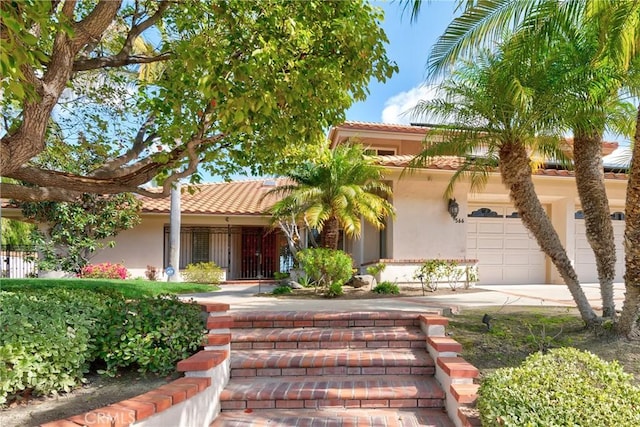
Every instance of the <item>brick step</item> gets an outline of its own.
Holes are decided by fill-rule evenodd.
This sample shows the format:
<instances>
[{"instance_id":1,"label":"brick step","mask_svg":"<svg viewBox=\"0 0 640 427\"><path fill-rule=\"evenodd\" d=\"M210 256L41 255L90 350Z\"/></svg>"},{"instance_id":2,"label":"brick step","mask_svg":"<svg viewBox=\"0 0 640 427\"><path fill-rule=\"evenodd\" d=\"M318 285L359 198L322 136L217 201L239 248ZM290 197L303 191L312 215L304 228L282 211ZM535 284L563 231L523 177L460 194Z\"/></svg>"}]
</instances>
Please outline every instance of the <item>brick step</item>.
<instances>
[{"instance_id":1,"label":"brick step","mask_svg":"<svg viewBox=\"0 0 640 427\"><path fill-rule=\"evenodd\" d=\"M413 326L393 326L391 327L358 327L329 329L325 328L306 328L284 329L275 328L253 329L232 329L231 350L252 349L318 349L359 348L426 348L426 337L419 327Z\"/></svg>"},{"instance_id":2,"label":"brick step","mask_svg":"<svg viewBox=\"0 0 640 427\"><path fill-rule=\"evenodd\" d=\"M340 375L433 375L435 371L435 363L429 354L423 349L404 349L387 348L383 349L363 349L285 350L234 350L231 357L231 377L292 376Z\"/></svg>"},{"instance_id":3,"label":"brick step","mask_svg":"<svg viewBox=\"0 0 640 427\"><path fill-rule=\"evenodd\" d=\"M267 410L225 411L220 414L210 427L338 427L453 427L454 425L443 411L438 409L399 409L395 410L383 409L323 409L319 410L299 409L297 410Z\"/></svg>"},{"instance_id":4,"label":"brick step","mask_svg":"<svg viewBox=\"0 0 640 427\"><path fill-rule=\"evenodd\" d=\"M310 311L256 311L252 312L241 312L233 313L234 328L270 328L337 327L341 328L358 327L389 326L419 326L419 316L430 313L419 312L391 311L361 312Z\"/></svg>"},{"instance_id":5,"label":"brick step","mask_svg":"<svg viewBox=\"0 0 640 427\"><path fill-rule=\"evenodd\" d=\"M362 375L357 378L342 376L288 377L268 377L234 378L221 393L220 399L222 410L259 409L315 409L328 407L351 408L442 408L444 404L444 393L437 382L433 377L404 375L388 376L367 376Z\"/></svg>"}]
</instances>

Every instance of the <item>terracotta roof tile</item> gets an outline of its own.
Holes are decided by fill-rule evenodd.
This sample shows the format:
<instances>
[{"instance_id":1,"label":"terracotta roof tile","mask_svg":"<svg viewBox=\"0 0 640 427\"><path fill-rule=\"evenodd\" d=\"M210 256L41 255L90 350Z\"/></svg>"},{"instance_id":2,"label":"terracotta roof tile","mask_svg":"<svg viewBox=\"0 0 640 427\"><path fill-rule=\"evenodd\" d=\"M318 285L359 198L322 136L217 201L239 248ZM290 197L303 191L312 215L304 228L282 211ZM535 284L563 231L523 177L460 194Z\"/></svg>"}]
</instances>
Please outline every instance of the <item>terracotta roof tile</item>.
<instances>
[{"instance_id":1,"label":"terracotta roof tile","mask_svg":"<svg viewBox=\"0 0 640 427\"><path fill-rule=\"evenodd\" d=\"M419 134L426 134L431 128L424 126L417 126L401 124L380 123L370 122L347 121L336 127L344 130L348 129L353 130L359 130L380 131L395 132Z\"/></svg>"},{"instance_id":2,"label":"terracotta roof tile","mask_svg":"<svg viewBox=\"0 0 640 427\"><path fill-rule=\"evenodd\" d=\"M276 187L267 183L274 183L279 186L289 181L279 177L278 179L267 179L203 184L192 186L195 191L191 194L184 190L181 199L181 207L182 213L191 214L250 215L262 215L276 200L275 196L268 196L263 199L263 194ZM143 211L151 213L168 213L170 209L170 198L155 199L144 196L140 198L143 203Z\"/></svg>"},{"instance_id":3,"label":"terracotta roof tile","mask_svg":"<svg viewBox=\"0 0 640 427\"><path fill-rule=\"evenodd\" d=\"M443 156L439 157L433 157L430 164L420 169L449 170L456 170L462 163L462 159L458 157L448 156ZM395 167L402 168L407 167L409 163L414 156L410 155L395 155L391 156L379 156L379 164L386 167ZM575 177L575 171L557 169L539 169L534 172L535 175L541 175L563 177ZM628 180L628 175L624 173L619 173L607 172L604 174L606 179L624 180Z\"/></svg>"},{"instance_id":4,"label":"terracotta roof tile","mask_svg":"<svg viewBox=\"0 0 640 427\"><path fill-rule=\"evenodd\" d=\"M336 131L345 130L378 131L393 132L408 134L421 134L425 135L434 128L428 125L413 125L399 124L383 123L369 122L347 121L332 128L332 133ZM610 154L620 146L617 142L603 141L602 144L602 155L605 156ZM567 137L566 141L569 147L573 147L573 137Z\"/></svg>"}]
</instances>

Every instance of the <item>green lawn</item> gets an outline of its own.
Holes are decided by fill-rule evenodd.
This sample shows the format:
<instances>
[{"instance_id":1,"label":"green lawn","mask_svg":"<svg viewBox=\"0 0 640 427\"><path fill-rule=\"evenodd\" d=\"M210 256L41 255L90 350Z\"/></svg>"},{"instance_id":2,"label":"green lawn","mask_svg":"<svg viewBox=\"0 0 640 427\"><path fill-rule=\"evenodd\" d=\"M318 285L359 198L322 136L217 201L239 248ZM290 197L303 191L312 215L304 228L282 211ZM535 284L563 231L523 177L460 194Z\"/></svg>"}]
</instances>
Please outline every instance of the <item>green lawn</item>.
<instances>
[{"instance_id":1,"label":"green lawn","mask_svg":"<svg viewBox=\"0 0 640 427\"><path fill-rule=\"evenodd\" d=\"M220 290L218 286L192 283L180 283L159 281L137 280L86 279L51 279L34 278L30 279L4 279L0 280L0 290L9 291L16 291L32 289L64 288L69 289L84 289L97 291L106 290L115 290L123 294L126 299L135 299L143 297L150 297L162 294L181 294L210 292Z\"/></svg>"},{"instance_id":2,"label":"green lawn","mask_svg":"<svg viewBox=\"0 0 640 427\"><path fill-rule=\"evenodd\" d=\"M480 309L464 309L461 313L451 316L447 330L463 347L462 357L477 367L484 375L498 368L520 365L528 355L534 352L554 348L570 346L589 351L608 361L617 361L623 366L624 370L634 376L636 385L640 386L640 342L619 339L605 330L586 330L575 309L552 307L530 307L505 306ZM482 320L485 313L491 317L491 328L489 331Z\"/></svg>"}]
</instances>

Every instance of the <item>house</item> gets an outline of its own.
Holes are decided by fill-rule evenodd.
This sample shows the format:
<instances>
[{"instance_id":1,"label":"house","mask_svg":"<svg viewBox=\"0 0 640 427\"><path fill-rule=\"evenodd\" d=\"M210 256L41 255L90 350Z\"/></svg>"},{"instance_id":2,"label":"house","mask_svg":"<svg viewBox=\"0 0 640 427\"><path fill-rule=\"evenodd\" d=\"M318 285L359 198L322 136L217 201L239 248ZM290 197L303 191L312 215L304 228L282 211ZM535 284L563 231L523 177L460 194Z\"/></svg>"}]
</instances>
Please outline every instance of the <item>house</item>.
<instances>
[{"instance_id":1,"label":"house","mask_svg":"<svg viewBox=\"0 0 640 427\"><path fill-rule=\"evenodd\" d=\"M449 212L449 201L443 197L447 185L461 162L457 157L439 157L426 167L406 174L406 167L432 129L422 126L348 122L329 130L329 140L334 145L356 140L378 155L381 163L387 170L386 178L393 190L392 202L397 212L396 218L381 231L363 223L361 239L342 239L342 248L352 255L355 267L363 271L370 265L383 261L387 266L379 279L401 282L413 282L416 269L427 259L447 259L478 264L481 285L563 283L562 278L521 223L497 172L491 175L485 189L473 194L464 180L455 187L454 197L458 207L457 221ZM269 225L269 216L264 213L276 200L263 195L285 181L279 178L195 185L192 193L182 192L180 268L194 262L213 261L225 270L227 280L271 278L274 272L288 270L292 261L283 234ZM556 169L538 169L533 176L536 191L575 266L581 282L598 282L594 256L588 244L573 172ZM102 249L91 261L96 263L106 261L124 263L134 277L143 277L147 266L167 268L170 199L143 198L142 224L117 235L115 247ZM624 260L622 244L627 174L607 172L605 178L617 242L617 281L622 281ZM617 147L617 143L603 143L603 154L609 154Z\"/></svg>"}]
</instances>

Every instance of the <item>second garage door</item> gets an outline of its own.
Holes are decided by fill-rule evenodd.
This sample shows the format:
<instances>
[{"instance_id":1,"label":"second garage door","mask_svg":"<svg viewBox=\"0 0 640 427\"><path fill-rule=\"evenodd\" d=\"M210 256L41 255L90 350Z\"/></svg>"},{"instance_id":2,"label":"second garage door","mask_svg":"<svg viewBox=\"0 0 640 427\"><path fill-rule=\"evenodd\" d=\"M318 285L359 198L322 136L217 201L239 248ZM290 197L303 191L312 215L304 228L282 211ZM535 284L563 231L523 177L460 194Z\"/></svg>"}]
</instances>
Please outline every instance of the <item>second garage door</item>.
<instances>
[{"instance_id":1,"label":"second garage door","mask_svg":"<svg viewBox=\"0 0 640 427\"><path fill-rule=\"evenodd\" d=\"M586 237L585 224L582 212L578 211L575 215L575 269L581 283L598 283L598 278L595 257ZM613 222L614 234L616 245L616 273L615 282L622 282L624 273L624 227L625 229L624 214L621 212L615 212L612 216Z\"/></svg>"},{"instance_id":2,"label":"second garage door","mask_svg":"<svg viewBox=\"0 0 640 427\"><path fill-rule=\"evenodd\" d=\"M512 284L525 284L546 283L546 257L512 208L507 206L470 206L470 214L467 219L467 257L479 259L479 283L485 285Z\"/></svg>"}]
</instances>

